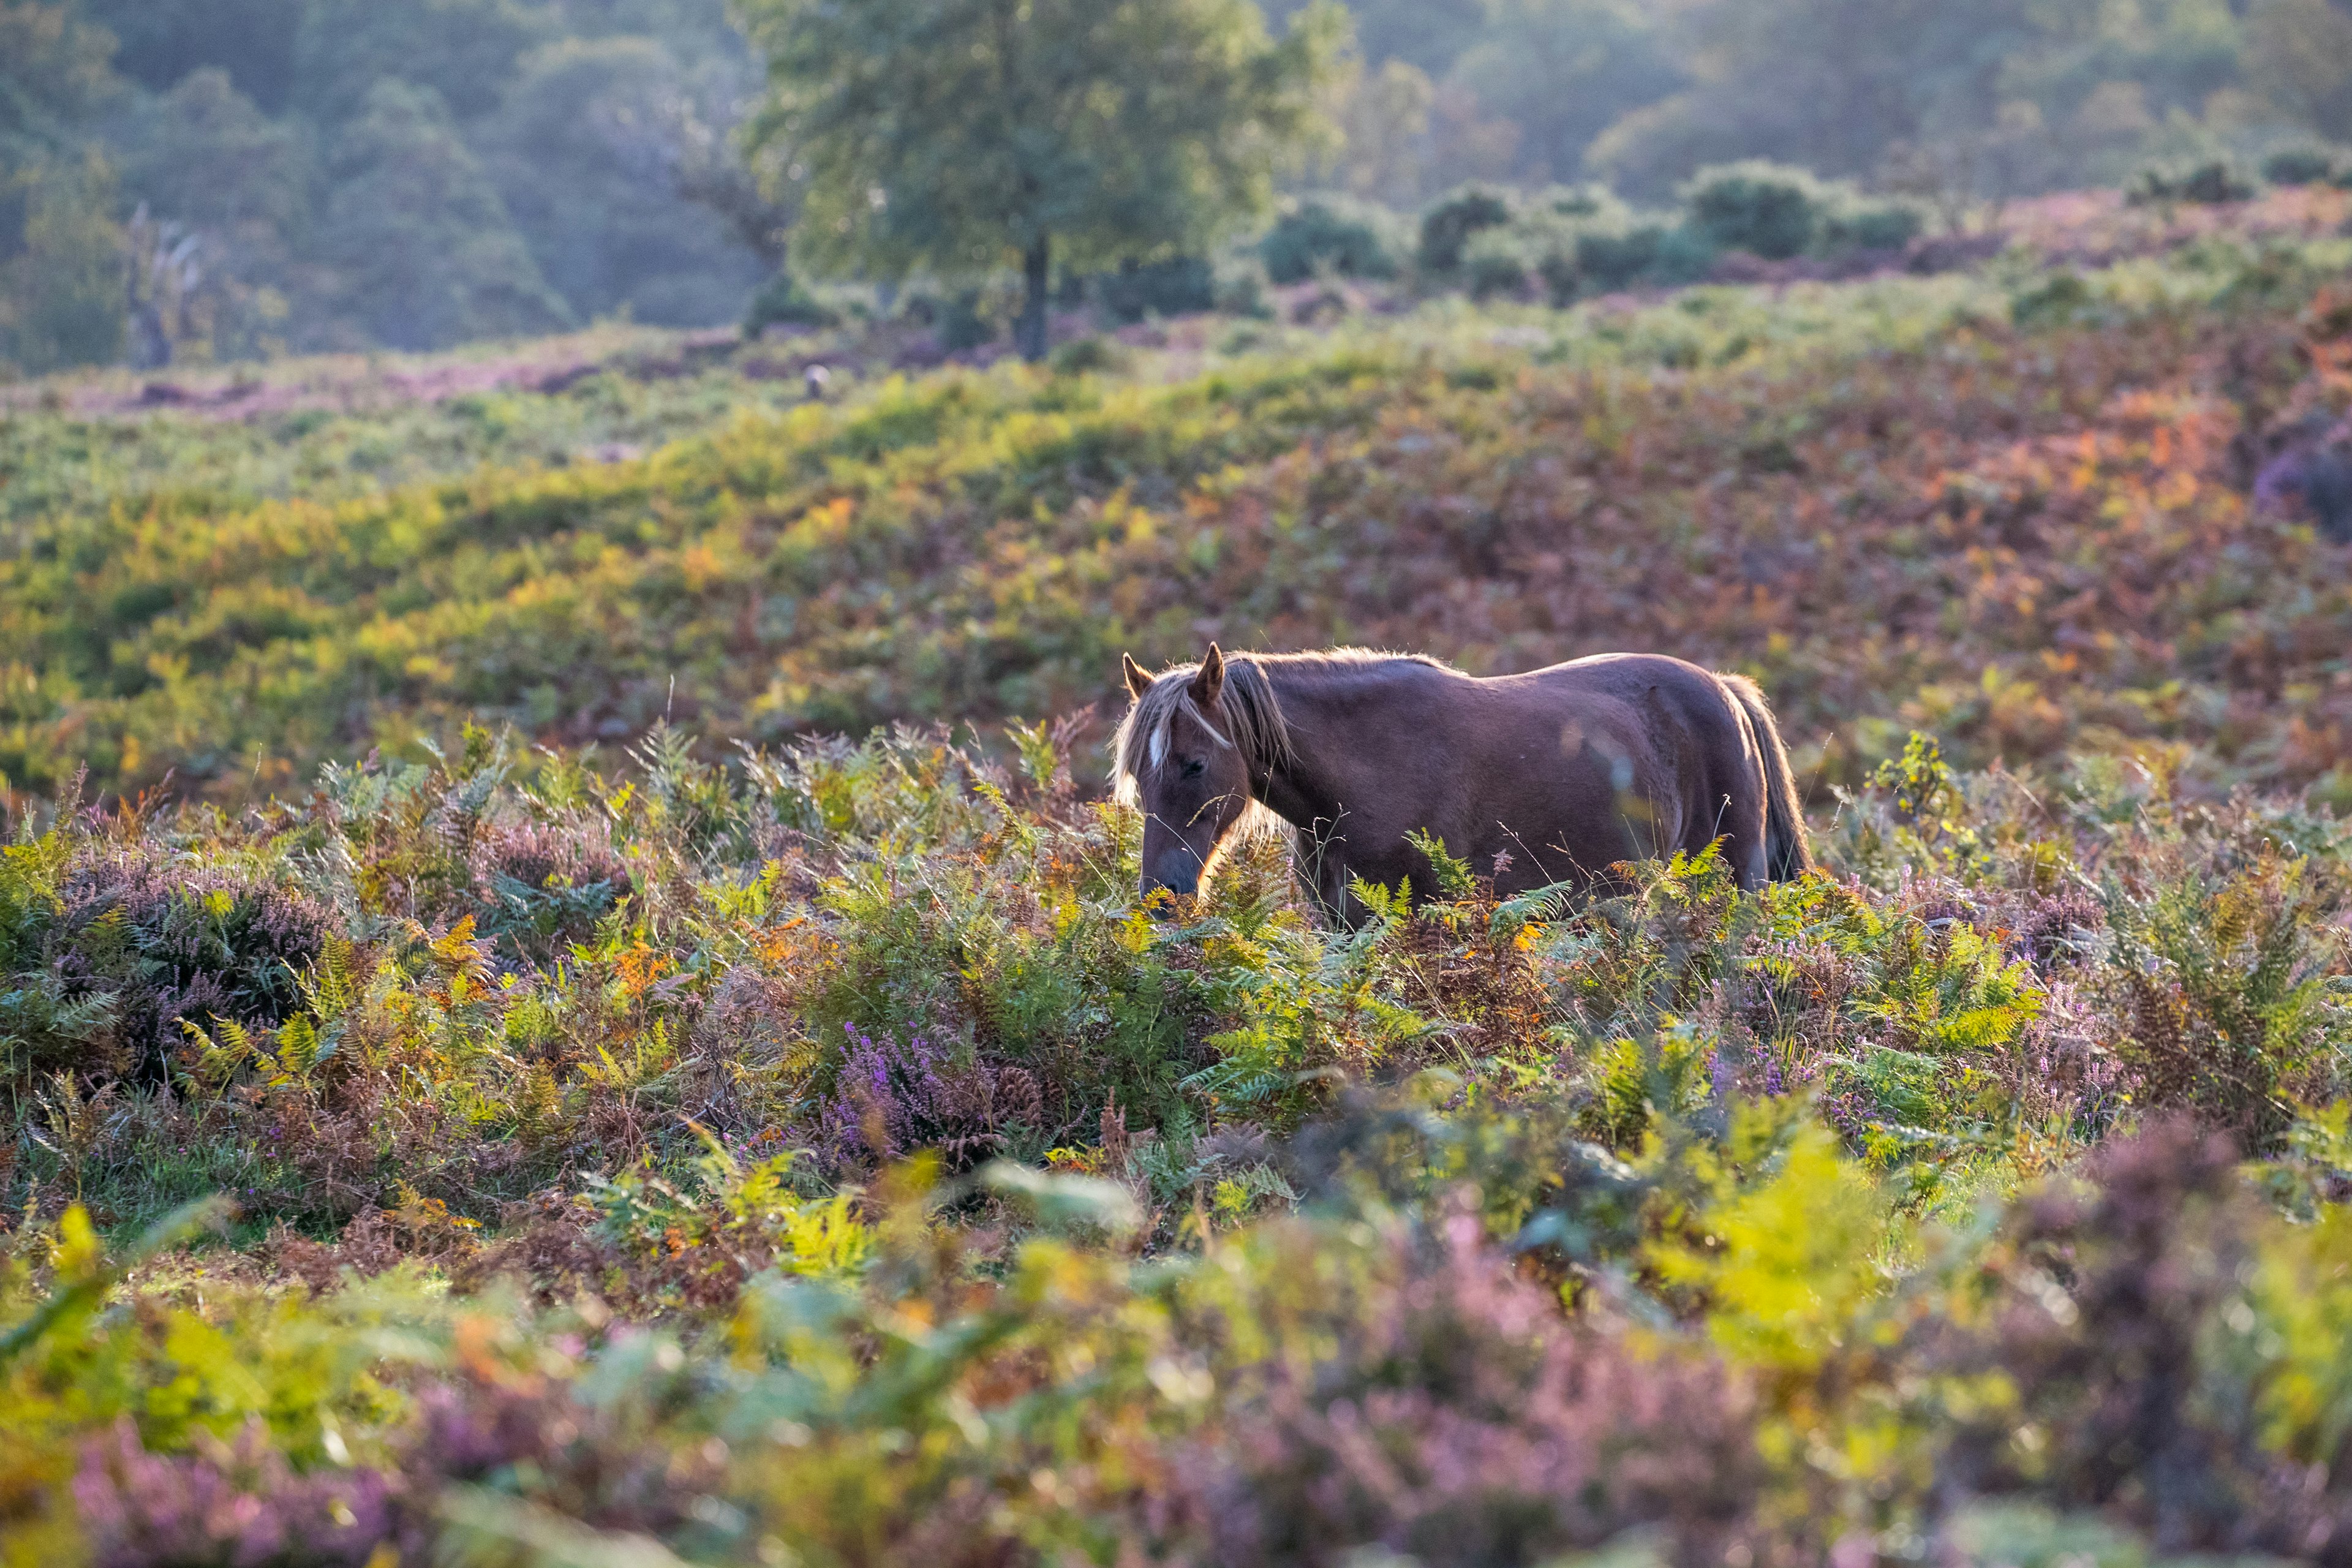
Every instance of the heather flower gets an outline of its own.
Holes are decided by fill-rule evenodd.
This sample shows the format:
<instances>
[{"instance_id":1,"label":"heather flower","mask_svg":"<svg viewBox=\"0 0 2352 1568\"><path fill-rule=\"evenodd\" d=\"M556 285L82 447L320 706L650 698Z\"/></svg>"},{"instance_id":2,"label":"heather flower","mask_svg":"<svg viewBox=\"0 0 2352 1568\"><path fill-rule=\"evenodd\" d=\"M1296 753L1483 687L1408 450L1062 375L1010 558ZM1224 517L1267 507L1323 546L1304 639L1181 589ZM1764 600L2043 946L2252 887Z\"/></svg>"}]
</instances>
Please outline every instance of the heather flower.
<instances>
[{"instance_id":1,"label":"heather flower","mask_svg":"<svg viewBox=\"0 0 2352 1568\"><path fill-rule=\"evenodd\" d=\"M115 994L121 1039L150 1073L183 1044L182 1019L207 1026L217 1016L257 1029L284 1024L301 1005L297 977L316 963L338 925L334 912L288 878L237 867L195 864L143 848L97 855L69 868L60 891L63 925L74 937L58 967L70 984Z\"/></svg>"},{"instance_id":2,"label":"heather flower","mask_svg":"<svg viewBox=\"0 0 2352 1568\"><path fill-rule=\"evenodd\" d=\"M228 1443L201 1433L191 1454L163 1456L146 1450L131 1420L123 1415L109 1431L87 1442L72 1490L98 1568L169 1568L197 1563L223 1564L223 1568L274 1568L280 1563L360 1568L394 1535L401 1481L370 1468L296 1473L256 1417Z\"/></svg>"},{"instance_id":3,"label":"heather flower","mask_svg":"<svg viewBox=\"0 0 2352 1568\"><path fill-rule=\"evenodd\" d=\"M1919 1332L1922 1368L1936 1376L1997 1374L2016 1400L1959 1414L1937 1464L1945 1496L2031 1494L2062 1509L2103 1510L2145 1531L2161 1551L2263 1552L2352 1562L2352 1500L2336 1470L2293 1466L2268 1449L2241 1390L2231 1388L2216 1352L2229 1330L2230 1300L2252 1275L2252 1247L2261 1226L2230 1141L2179 1120L2107 1146L2089 1163L2088 1183L2057 1182L2026 1196L1992 1262L1991 1310L1972 1328L1947 1319Z\"/></svg>"},{"instance_id":4,"label":"heather flower","mask_svg":"<svg viewBox=\"0 0 2352 1568\"><path fill-rule=\"evenodd\" d=\"M1712 1561L1743 1529L1761 1479L1748 1429L1748 1402L1737 1379L1702 1357L1643 1354L1615 1327L1565 1320L1554 1297L1517 1279L1470 1214L1455 1213L1397 1284L1356 1305L1338 1325L1331 1352L1310 1367L1270 1367L1259 1394L1232 1410L1215 1435L1191 1451L1182 1469L1191 1515L1221 1564L1339 1563L1361 1548L1381 1548L1433 1566L1533 1563L1601 1545L1632 1528L1654 1528L1675 1555Z\"/></svg>"},{"instance_id":5,"label":"heather flower","mask_svg":"<svg viewBox=\"0 0 2352 1568\"><path fill-rule=\"evenodd\" d=\"M834 1089L819 1111L814 1142L830 1163L839 1166L892 1160L919 1148L938 1148L954 1169L966 1166L1004 1151L1010 1128L1037 1129L1043 1119L1043 1100L1034 1079L1024 1068L958 1058L914 1035L903 1045L887 1036L879 1042L853 1024L844 1026L848 1044L837 1066Z\"/></svg>"}]
</instances>

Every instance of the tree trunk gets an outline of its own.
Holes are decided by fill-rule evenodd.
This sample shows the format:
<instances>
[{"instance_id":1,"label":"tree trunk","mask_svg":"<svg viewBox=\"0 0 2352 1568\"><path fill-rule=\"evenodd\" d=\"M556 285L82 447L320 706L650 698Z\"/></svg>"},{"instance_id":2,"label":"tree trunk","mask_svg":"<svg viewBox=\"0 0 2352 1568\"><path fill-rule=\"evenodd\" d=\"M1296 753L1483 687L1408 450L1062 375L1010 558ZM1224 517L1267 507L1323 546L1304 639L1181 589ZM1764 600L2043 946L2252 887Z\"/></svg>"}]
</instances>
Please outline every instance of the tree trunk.
<instances>
[{"instance_id":1,"label":"tree trunk","mask_svg":"<svg viewBox=\"0 0 2352 1568\"><path fill-rule=\"evenodd\" d=\"M1015 326L1015 346L1024 360L1034 363L1044 359L1047 349L1047 319L1050 263L1050 236L1039 235L1024 256L1024 296L1022 310Z\"/></svg>"}]
</instances>

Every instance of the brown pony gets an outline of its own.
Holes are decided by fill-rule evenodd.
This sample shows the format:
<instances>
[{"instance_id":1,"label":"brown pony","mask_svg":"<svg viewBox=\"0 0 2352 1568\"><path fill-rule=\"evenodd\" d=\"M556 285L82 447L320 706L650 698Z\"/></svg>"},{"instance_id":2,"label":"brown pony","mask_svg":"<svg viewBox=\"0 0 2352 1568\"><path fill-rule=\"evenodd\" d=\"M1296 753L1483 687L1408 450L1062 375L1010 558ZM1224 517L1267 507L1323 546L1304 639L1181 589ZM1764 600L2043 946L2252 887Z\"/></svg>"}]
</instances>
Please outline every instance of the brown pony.
<instances>
[{"instance_id":1,"label":"brown pony","mask_svg":"<svg viewBox=\"0 0 2352 1568\"><path fill-rule=\"evenodd\" d=\"M1433 892L1433 867L1406 838L1417 830L1433 835L1507 895L1553 885L1616 885L1618 862L1701 850L1717 839L1742 888L1796 878L1811 866L1784 746L1755 683L1666 657L1609 654L1514 676L1475 679L1429 658L1357 651L1224 657L1213 644L1202 662L1149 675L1127 657L1122 668L1133 702L1114 741L1118 793L1144 812L1141 891L1195 895L1228 846L1255 828L1293 831L1299 875L1328 912L1353 924L1365 911L1349 891L1353 879Z\"/></svg>"}]
</instances>

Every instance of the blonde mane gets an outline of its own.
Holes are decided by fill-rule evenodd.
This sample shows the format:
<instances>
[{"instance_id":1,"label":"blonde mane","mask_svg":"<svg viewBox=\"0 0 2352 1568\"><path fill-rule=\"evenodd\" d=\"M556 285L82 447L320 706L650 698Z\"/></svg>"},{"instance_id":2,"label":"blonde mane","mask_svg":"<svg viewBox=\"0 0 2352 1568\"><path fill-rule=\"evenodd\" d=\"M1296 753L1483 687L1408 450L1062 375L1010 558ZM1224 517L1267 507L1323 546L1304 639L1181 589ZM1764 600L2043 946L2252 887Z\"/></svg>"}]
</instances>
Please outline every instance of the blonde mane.
<instances>
[{"instance_id":1,"label":"blonde mane","mask_svg":"<svg viewBox=\"0 0 2352 1568\"><path fill-rule=\"evenodd\" d=\"M1122 720L1112 740L1114 798L1133 807L1139 803L1140 779L1165 758L1171 728L1179 712L1189 714L1220 742L1239 749L1254 782L1294 757L1290 729L1267 671L1273 666L1293 679L1340 676L1374 665L1400 661L1435 665L1439 662L1418 655L1400 655L1357 648L1340 648L1312 653L1226 655L1219 719L1211 719L1192 699L1190 688L1201 666L1192 663L1170 667L1158 673ZM1241 826L1244 833L1287 833L1290 826L1253 797Z\"/></svg>"},{"instance_id":2,"label":"blonde mane","mask_svg":"<svg viewBox=\"0 0 2352 1568\"><path fill-rule=\"evenodd\" d=\"M1134 804L1142 774L1163 760L1172 722L1180 712L1189 715L1221 743L1237 748L1255 775L1291 756L1288 731L1277 700L1257 658L1235 655L1225 660L1220 717L1213 720L1196 704L1190 691L1200 665L1187 664L1161 670L1131 706L1111 741L1117 798Z\"/></svg>"}]
</instances>

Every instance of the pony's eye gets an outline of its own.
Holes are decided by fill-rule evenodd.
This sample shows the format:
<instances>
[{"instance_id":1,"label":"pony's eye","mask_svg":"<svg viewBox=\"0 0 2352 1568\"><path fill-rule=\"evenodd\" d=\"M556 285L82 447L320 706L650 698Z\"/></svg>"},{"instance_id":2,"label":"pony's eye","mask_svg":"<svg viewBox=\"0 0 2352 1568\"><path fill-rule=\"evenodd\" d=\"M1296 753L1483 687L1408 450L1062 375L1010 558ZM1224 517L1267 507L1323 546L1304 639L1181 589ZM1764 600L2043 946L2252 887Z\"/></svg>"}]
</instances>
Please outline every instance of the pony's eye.
<instances>
[{"instance_id":1,"label":"pony's eye","mask_svg":"<svg viewBox=\"0 0 2352 1568\"><path fill-rule=\"evenodd\" d=\"M1181 776L1188 779L1201 776L1205 770L1205 764L1202 760L1195 759L1186 763L1181 770Z\"/></svg>"}]
</instances>

